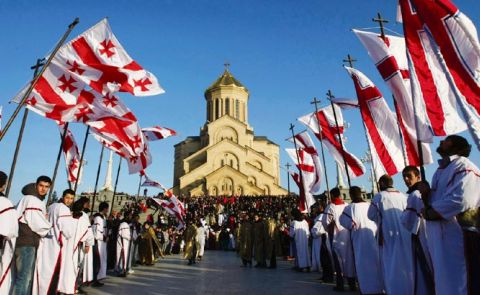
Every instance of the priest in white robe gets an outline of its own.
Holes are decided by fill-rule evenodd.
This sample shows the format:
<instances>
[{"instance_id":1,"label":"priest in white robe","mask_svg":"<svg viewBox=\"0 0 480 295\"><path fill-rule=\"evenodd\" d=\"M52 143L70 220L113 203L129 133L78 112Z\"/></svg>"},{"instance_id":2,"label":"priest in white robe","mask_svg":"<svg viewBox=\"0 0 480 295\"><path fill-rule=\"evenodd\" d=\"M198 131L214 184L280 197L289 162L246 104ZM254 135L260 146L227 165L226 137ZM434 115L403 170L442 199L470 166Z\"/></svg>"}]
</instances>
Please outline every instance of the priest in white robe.
<instances>
[{"instance_id":1,"label":"priest in white robe","mask_svg":"<svg viewBox=\"0 0 480 295\"><path fill-rule=\"evenodd\" d=\"M326 208L322 221L324 228L326 228L329 233L333 234L333 240L332 244L333 252L333 256L336 272L336 286L334 290L340 291L344 291L344 277L346 277L351 290L355 290L355 271L353 255L350 238L349 231L340 224L339 219L346 205L346 203L340 198L340 191L337 187L330 191L331 203Z\"/></svg>"},{"instance_id":2,"label":"priest in white robe","mask_svg":"<svg viewBox=\"0 0 480 295\"><path fill-rule=\"evenodd\" d=\"M12 278L13 260L16 239L18 235L18 214L10 200L3 195L6 188L7 180L7 175L2 171L0 171L0 246L0 294L9 294L11 289L13 276Z\"/></svg>"},{"instance_id":3,"label":"priest in white robe","mask_svg":"<svg viewBox=\"0 0 480 295\"><path fill-rule=\"evenodd\" d=\"M422 195L427 196L430 188L427 182L422 182L419 169L414 166L406 166L402 172L403 178L408 189L408 193L407 206L401 217L402 225L411 233L412 245L412 253L414 260L415 278L415 294L435 295L432 265L430 255L428 248L426 230L426 222L422 214L424 207L424 203Z\"/></svg>"},{"instance_id":4,"label":"priest in white robe","mask_svg":"<svg viewBox=\"0 0 480 295\"><path fill-rule=\"evenodd\" d=\"M65 254L64 246L73 235L74 231L72 223L71 212L70 207L73 202L75 194L73 190L67 189L63 193L60 201L49 206L48 211L49 221L53 226L48 235L42 238L37 251L37 257L36 261L32 294L37 294L41 295L57 291L59 279L59 275L64 265L62 258Z\"/></svg>"},{"instance_id":5,"label":"priest in white robe","mask_svg":"<svg viewBox=\"0 0 480 295\"><path fill-rule=\"evenodd\" d=\"M289 234L294 240L296 252L296 264L299 270L310 269L311 263L309 248L308 244L310 233L310 231L308 223L298 209L296 209L292 212L294 219L291 223Z\"/></svg>"},{"instance_id":6,"label":"priest in white robe","mask_svg":"<svg viewBox=\"0 0 480 295\"><path fill-rule=\"evenodd\" d=\"M127 256L128 256L131 237L131 232L129 224L129 217L127 212L125 217L122 221L119 226L117 238L116 255L116 265L115 269L120 276L126 276L127 266Z\"/></svg>"},{"instance_id":7,"label":"priest in white robe","mask_svg":"<svg viewBox=\"0 0 480 295\"><path fill-rule=\"evenodd\" d=\"M378 181L381 192L374 196L368 211L368 217L377 224L378 228L377 240L379 244L381 263L382 261L385 289L387 294L392 295L405 295L414 294L414 276L413 261L410 234L401 223L401 216L406 207L407 199L406 195L393 188L393 179L388 175L383 175Z\"/></svg>"},{"instance_id":8,"label":"priest in white robe","mask_svg":"<svg viewBox=\"0 0 480 295\"><path fill-rule=\"evenodd\" d=\"M428 246L431 256L433 268L436 294L440 295L447 294L479 294L478 262L479 253L478 247L471 247L473 242L478 243L480 190L480 172L477 166L467 158L470 154L471 147L464 138L456 135L452 135L441 141L437 151L442 157L439 166L432 179L430 199L428 200L429 206L424 209L424 214L426 221L426 231L428 239Z\"/></svg>"},{"instance_id":9,"label":"priest in white robe","mask_svg":"<svg viewBox=\"0 0 480 295\"><path fill-rule=\"evenodd\" d=\"M322 220L323 213L318 213L314 220L312 230L311 228L312 244L311 253L312 251L311 259L312 271L321 271L321 266L320 253L322 245L322 235L326 233L321 220Z\"/></svg>"},{"instance_id":10,"label":"priest in white robe","mask_svg":"<svg viewBox=\"0 0 480 295\"><path fill-rule=\"evenodd\" d=\"M92 239L89 235L90 227L90 223L88 219L83 218L83 202L82 204L79 199L74 205L72 209L72 215L71 220L74 233L71 238L67 240L64 246L64 254L62 257L62 267L60 271L58 289L59 292L65 294L77 294L77 280L83 261L84 255L90 251L90 246L87 245L87 240Z\"/></svg>"},{"instance_id":11,"label":"priest in white robe","mask_svg":"<svg viewBox=\"0 0 480 295\"><path fill-rule=\"evenodd\" d=\"M92 227L93 232L95 240L94 251L94 281L91 285L95 287L99 287L104 284L98 281L106 278L107 264L107 238L108 234L107 229L107 224L106 217L109 211L109 204L105 202L99 203L99 212L94 215L94 219Z\"/></svg>"},{"instance_id":12,"label":"priest in white robe","mask_svg":"<svg viewBox=\"0 0 480 295\"><path fill-rule=\"evenodd\" d=\"M339 220L341 225L345 228L350 231L351 241L352 243L357 277L361 294L380 294L384 293L384 287L382 273L382 267L380 261L378 244L375 238L377 231L377 227L375 223L368 218L368 211L370 204L363 200L361 189L357 186L352 186L349 191L352 203L346 206Z\"/></svg>"}]
</instances>

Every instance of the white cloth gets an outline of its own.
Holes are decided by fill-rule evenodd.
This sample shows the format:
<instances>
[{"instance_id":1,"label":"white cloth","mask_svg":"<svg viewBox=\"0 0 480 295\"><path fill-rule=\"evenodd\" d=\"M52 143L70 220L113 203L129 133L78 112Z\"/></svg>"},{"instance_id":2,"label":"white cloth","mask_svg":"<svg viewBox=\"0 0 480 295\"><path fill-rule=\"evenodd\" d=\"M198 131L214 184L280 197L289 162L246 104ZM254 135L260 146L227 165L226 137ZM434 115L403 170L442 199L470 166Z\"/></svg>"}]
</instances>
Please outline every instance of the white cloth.
<instances>
[{"instance_id":1,"label":"white cloth","mask_svg":"<svg viewBox=\"0 0 480 295\"><path fill-rule=\"evenodd\" d=\"M116 257L116 265L115 269L119 272L123 272L126 271L127 264L126 259L127 261L127 256L129 252L129 242L131 238L131 233L129 225L125 222L121 222L119 226L117 238Z\"/></svg>"},{"instance_id":2,"label":"white cloth","mask_svg":"<svg viewBox=\"0 0 480 295\"><path fill-rule=\"evenodd\" d=\"M84 247L88 245L89 249L88 253L85 253L83 259L83 265L82 282L84 283L93 281L93 248L95 241L91 224L90 223L90 219L87 213L83 212L81 218L83 223L88 224L88 229L86 234Z\"/></svg>"},{"instance_id":3,"label":"white cloth","mask_svg":"<svg viewBox=\"0 0 480 295\"><path fill-rule=\"evenodd\" d=\"M71 239L74 234L74 228L72 223L71 212L69 208L61 202L50 205L48 209L48 215L49 221L53 226L47 235L40 240L37 252L34 277L32 290L32 294L47 294L54 276L58 276L64 267L64 264L62 258L65 254L65 249L64 247L69 239ZM55 269L58 264L59 268Z\"/></svg>"},{"instance_id":4,"label":"white cloth","mask_svg":"<svg viewBox=\"0 0 480 295\"><path fill-rule=\"evenodd\" d=\"M355 277L355 269L353 255L350 238L349 231L340 224L339 219L346 205L345 203L336 205L332 203L328 205L322 218L322 222L323 226L327 229L332 226L334 227L333 234L333 238L332 247L334 252L338 259L340 265L341 271L345 277L351 278Z\"/></svg>"},{"instance_id":5,"label":"white cloth","mask_svg":"<svg viewBox=\"0 0 480 295\"><path fill-rule=\"evenodd\" d=\"M204 250L206 238L206 231L204 226L199 226L198 228L197 226L196 239L196 243L197 257L198 255L200 257L204 255Z\"/></svg>"},{"instance_id":6,"label":"white cloth","mask_svg":"<svg viewBox=\"0 0 480 295\"><path fill-rule=\"evenodd\" d=\"M323 214L319 214L314 220L314 224L311 230L312 242L312 246L311 253L312 251L311 259L312 271L320 271L321 269L321 259L320 252L322 244L322 240L321 236L326 233L326 232L321 221L322 217Z\"/></svg>"},{"instance_id":7,"label":"white cloth","mask_svg":"<svg viewBox=\"0 0 480 295\"><path fill-rule=\"evenodd\" d=\"M414 294L413 256L412 258L411 238L410 234L401 224L401 213L406 209L407 198L404 194L394 189L388 189L387 191L383 191L374 196L368 211L368 217L376 223L378 227L378 233L377 237L380 245L380 256L383 267L385 289L387 294L395 295L398 294L407 295Z\"/></svg>"},{"instance_id":8,"label":"white cloth","mask_svg":"<svg viewBox=\"0 0 480 295\"><path fill-rule=\"evenodd\" d=\"M136 241L138 237L138 234L137 229L133 223L130 223L129 226L130 226L131 234L131 239L129 242L129 250L127 260L127 268L128 270L131 269L132 261L135 261L136 254L137 248L134 244L134 241Z\"/></svg>"},{"instance_id":9,"label":"white cloth","mask_svg":"<svg viewBox=\"0 0 480 295\"><path fill-rule=\"evenodd\" d=\"M343 213L340 217L340 224L345 228L350 231L351 240L353 248L356 272L360 290L362 294L378 294L383 293L384 287L382 273L382 267L380 261L378 244L375 238L377 231L377 225L368 218L368 211L370 204L366 202L353 203L345 207Z\"/></svg>"},{"instance_id":10,"label":"white cloth","mask_svg":"<svg viewBox=\"0 0 480 295\"><path fill-rule=\"evenodd\" d=\"M296 249L296 263L299 268L306 268L311 266L310 255L309 253L308 242L310 234L309 226L306 220L299 221L293 220L291 224L289 233L290 237L294 238Z\"/></svg>"},{"instance_id":11,"label":"white cloth","mask_svg":"<svg viewBox=\"0 0 480 295\"><path fill-rule=\"evenodd\" d=\"M435 289L438 295L447 294L467 294L467 278L464 252L463 233L461 228L456 219L456 215L467 210L479 207L479 203L480 195L479 191L480 185L480 174L479 170L471 161L464 157L452 156L449 165L443 169L438 168L433 177L430 203L434 210L438 212L443 218L443 220L437 221L427 221L426 226L426 231L428 238L428 248L430 252L434 271Z\"/></svg>"},{"instance_id":12,"label":"white cloth","mask_svg":"<svg viewBox=\"0 0 480 295\"><path fill-rule=\"evenodd\" d=\"M58 287L59 292L67 294L76 294L76 282L80 269L84 254L84 248L86 241L91 239L88 234L89 233L90 225L88 217L83 219L81 215L78 219L71 217L72 226L74 229L74 234L72 238L68 239L64 246L64 255L62 255L62 268L60 272Z\"/></svg>"},{"instance_id":13,"label":"white cloth","mask_svg":"<svg viewBox=\"0 0 480 295\"><path fill-rule=\"evenodd\" d=\"M0 294L9 294L12 284L12 273L14 252L16 240L18 236L18 214L10 200L0 195L0 235L3 239L2 245L0 245Z\"/></svg>"},{"instance_id":14,"label":"white cloth","mask_svg":"<svg viewBox=\"0 0 480 295\"><path fill-rule=\"evenodd\" d=\"M29 226L32 231L36 233L41 237L46 236L49 232L52 226L48 220L46 216L47 216L46 208L44 202L37 197L32 195L25 195L19 202L16 207L19 217L18 221Z\"/></svg>"},{"instance_id":15,"label":"white cloth","mask_svg":"<svg viewBox=\"0 0 480 295\"><path fill-rule=\"evenodd\" d=\"M97 248L96 253L93 253L93 255L98 255L100 263L100 267L97 276L97 281L106 277L107 265L107 223L104 217L100 214L96 214L92 227L93 233L97 244Z\"/></svg>"}]
</instances>

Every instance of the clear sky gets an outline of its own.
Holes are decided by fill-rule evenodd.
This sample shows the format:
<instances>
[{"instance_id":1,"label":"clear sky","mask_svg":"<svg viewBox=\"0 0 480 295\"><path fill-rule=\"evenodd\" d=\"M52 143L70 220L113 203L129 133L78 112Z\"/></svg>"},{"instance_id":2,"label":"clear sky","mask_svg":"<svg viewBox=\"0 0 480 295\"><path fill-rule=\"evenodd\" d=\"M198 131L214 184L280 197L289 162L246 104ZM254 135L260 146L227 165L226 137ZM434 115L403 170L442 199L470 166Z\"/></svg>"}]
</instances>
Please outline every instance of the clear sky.
<instances>
[{"instance_id":1,"label":"clear sky","mask_svg":"<svg viewBox=\"0 0 480 295\"><path fill-rule=\"evenodd\" d=\"M147 170L151 177L171 187L173 181L173 146L188 136L197 135L206 118L204 90L223 73L223 64L227 61L231 64L230 71L250 90L249 121L257 135L267 136L281 146L281 166L289 160L283 149L291 145L284 140L290 135L288 128L292 121L299 132L305 128L295 118L314 110L309 103L315 96L324 101L326 90L331 89L336 96L356 97L352 82L342 66L342 59L351 54L359 61L354 65L373 80L387 98L391 97L365 50L350 29L378 26L370 20L378 12L391 21L386 27L401 34L402 26L394 22L397 1L374 0L364 1L352 0L336 1L312 0L298 1L276 0L265 1L251 0L129 1L124 0L84 1L12 1L0 0L0 20L2 68L0 76L0 103L4 108L4 123L16 107L7 103L32 76L31 65L49 52L74 18L79 16L80 22L69 38L74 37L107 16L113 31L122 44L134 59L157 76L166 93L160 96L139 98L126 95L120 95L138 117L142 127L158 125L175 129L179 136L151 143L153 163ZM13 201L19 200L21 187L41 174L52 175L60 137L55 123L30 112L11 194ZM366 144L358 112L348 111L343 114L351 126L346 132L348 139L347 148L358 156L364 156ZM85 157L88 162L80 190L93 189L101 146L90 136ZM0 170L9 172L21 119L20 115L0 145ZM478 25L480 21L480 3L476 0L458 0L454 3ZM120 177L118 190L134 194L137 190L138 175L129 175L124 164ZM62 158L56 189L61 191L67 187L65 165ZM78 144L82 145L86 127L76 123L72 128ZM330 184L334 183L335 171L332 159L328 156L327 162ZM367 177L359 177L352 183L370 188ZM472 159L480 165L479 152L475 148ZM437 165L429 165L426 174L431 177ZM286 174L282 172L282 185L287 188ZM399 188L404 189L403 181L396 177ZM99 184L105 180L105 163ZM116 172L118 157L114 156L114 168ZM149 188L149 194L158 193L157 189ZM438 139L432 147L438 146Z\"/></svg>"}]
</instances>

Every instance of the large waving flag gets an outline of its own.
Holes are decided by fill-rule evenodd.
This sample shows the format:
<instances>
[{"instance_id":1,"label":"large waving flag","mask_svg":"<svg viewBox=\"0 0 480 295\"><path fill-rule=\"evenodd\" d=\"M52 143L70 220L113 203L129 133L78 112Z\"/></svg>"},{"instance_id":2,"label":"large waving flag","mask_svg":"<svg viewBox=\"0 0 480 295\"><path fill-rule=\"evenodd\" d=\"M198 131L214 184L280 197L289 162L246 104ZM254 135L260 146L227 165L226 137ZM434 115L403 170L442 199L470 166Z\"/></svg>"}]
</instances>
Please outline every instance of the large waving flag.
<instances>
[{"instance_id":1,"label":"large waving flag","mask_svg":"<svg viewBox=\"0 0 480 295\"><path fill-rule=\"evenodd\" d=\"M398 123L396 118L389 108L381 93L371 80L367 78L364 74L357 70L349 67L345 67L353 81L357 95L361 113L368 135L369 144L371 148L373 162L377 178L384 174L394 175L402 171L405 165L404 153L402 139L398 127ZM416 154L412 155L416 164L419 162L418 158ZM415 145L409 139L404 145ZM406 150L410 150L407 146Z\"/></svg>"},{"instance_id":2,"label":"large waving flag","mask_svg":"<svg viewBox=\"0 0 480 295\"><path fill-rule=\"evenodd\" d=\"M60 136L62 137L65 131L66 131L64 143L62 147L66 163L67 179L72 185L77 181L78 170L80 166L80 160L81 158L77 144L74 137L72 133L69 129L65 130L66 126L65 123L59 123ZM78 181L80 184L80 179Z\"/></svg>"},{"instance_id":3,"label":"large waving flag","mask_svg":"<svg viewBox=\"0 0 480 295\"><path fill-rule=\"evenodd\" d=\"M322 141L334 158L338 165L345 171L345 167L343 157L344 155L350 177L354 178L363 175L365 172L365 167L357 157L347 151L344 144L343 150L338 137L338 133L343 137L344 129L343 122L344 122L340 107L339 107L334 104L318 110L316 113L311 113L296 119L308 127L315 135L318 139ZM335 117L333 111L335 112L339 126L337 128L334 117Z\"/></svg>"},{"instance_id":4,"label":"large waving flag","mask_svg":"<svg viewBox=\"0 0 480 295\"><path fill-rule=\"evenodd\" d=\"M436 44L432 39L430 33L425 26L425 22L421 18L413 4L410 0L399 0L404 30L406 44L410 60L410 71L411 81L415 90L413 93L414 97L424 102L427 116L433 131L436 136L443 136L458 133L466 130L467 126L464 121L456 100L455 91L451 86L440 62L436 56Z\"/></svg>"}]
</instances>

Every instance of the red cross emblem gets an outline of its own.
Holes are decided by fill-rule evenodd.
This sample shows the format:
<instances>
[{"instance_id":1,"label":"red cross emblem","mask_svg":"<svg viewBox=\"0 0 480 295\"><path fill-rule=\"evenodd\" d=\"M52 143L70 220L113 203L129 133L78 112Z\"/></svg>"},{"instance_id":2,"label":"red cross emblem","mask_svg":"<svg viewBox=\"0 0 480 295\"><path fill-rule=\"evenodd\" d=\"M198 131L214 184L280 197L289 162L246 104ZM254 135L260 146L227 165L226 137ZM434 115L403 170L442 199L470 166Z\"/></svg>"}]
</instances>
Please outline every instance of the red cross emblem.
<instances>
[{"instance_id":1,"label":"red cross emblem","mask_svg":"<svg viewBox=\"0 0 480 295\"><path fill-rule=\"evenodd\" d=\"M65 92L68 88L68 92L70 92L70 93L77 89L73 84L77 82L77 81L72 78L73 77L66 78L65 74L58 79L62 84L58 86L62 91L63 92Z\"/></svg>"},{"instance_id":2,"label":"red cross emblem","mask_svg":"<svg viewBox=\"0 0 480 295\"><path fill-rule=\"evenodd\" d=\"M110 41L112 40L107 40L105 39L104 41L100 42L100 45L104 48L99 49L100 54L106 54L108 58L109 58L115 54L115 53L113 50L113 48L115 48L114 44Z\"/></svg>"}]
</instances>

